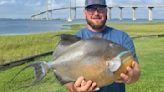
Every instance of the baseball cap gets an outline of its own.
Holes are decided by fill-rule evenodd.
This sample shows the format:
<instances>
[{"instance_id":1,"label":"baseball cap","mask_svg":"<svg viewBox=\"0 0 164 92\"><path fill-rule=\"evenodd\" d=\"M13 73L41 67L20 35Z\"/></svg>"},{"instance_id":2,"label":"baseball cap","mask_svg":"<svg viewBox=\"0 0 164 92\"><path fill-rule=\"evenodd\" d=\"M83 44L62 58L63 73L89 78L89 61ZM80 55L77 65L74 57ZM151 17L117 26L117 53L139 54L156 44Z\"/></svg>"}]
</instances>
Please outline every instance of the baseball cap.
<instances>
[{"instance_id":1,"label":"baseball cap","mask_svg":"<svg viewBox=\"0 0 164 92\"><path fill-rule=\"evenodd\" d=\"M106 0L85 0L85 7L87 7L93 5L97 5L108 6L106 4Z\"/></svg>"}]
</instances>

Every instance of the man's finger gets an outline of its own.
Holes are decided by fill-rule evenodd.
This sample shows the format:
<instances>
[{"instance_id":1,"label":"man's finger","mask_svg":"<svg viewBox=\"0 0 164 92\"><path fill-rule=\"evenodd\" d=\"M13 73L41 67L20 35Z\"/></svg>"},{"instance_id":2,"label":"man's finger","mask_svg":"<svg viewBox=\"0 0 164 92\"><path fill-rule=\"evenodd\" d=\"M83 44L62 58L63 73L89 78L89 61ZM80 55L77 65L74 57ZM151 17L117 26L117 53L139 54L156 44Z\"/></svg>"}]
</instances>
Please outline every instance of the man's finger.
<instances>
[{"instance_id":1,"label":"man's finger","mask_svg":"<svg viewBox=\"0 0 164 92\"><path fill-rule=\"evenodd\" d=\"M132 65L131 67L134 68L137 62L135 60L134 62L133 60Z\"/></svg>"},{"instance_id":2,"label":"man's finger","mask_svg":"<svg viewBox=\"0 0 164 92\"><path fill-rule=\"evenodd\" d=\"M127 67L127 74L129 77L130 79L133 75L133 69L131 67Z\"/></svg>"},{"instance_id":3,"label":"man's finger","mask_svg":"<svg viewBox=\"0 0 164 92\"><path fill-rule=\"evenodd\" d=\"M85 91L89 90L89 89L92 85L92 81L90 80L88 81L87 81L86 85L82 87L83 90L81 91Z\"/></svg>"},{"instance_id":4,"label":"man's finger","mask_svg":"<svg viewBox=\"0 0 164 92\"><path fill-rule=\"evenodd\" d=\"M91 86L88 91L93 91L96 87L97 86L96 82L93 82Z\"/></svg>"},{"instance_id":5,"label":"man's finger","mask_svg":"<svg viewBox=\"0 0 164 92\"><path fill-rule=\"evenodd\" d=\"M124 82L127 82L129 77L125 74L124 73L120 73L122 74L120 75Z\"/></svg>"},{"instance_id":6,"label":"man's finger","mask_svg":"<svg viewBox=\"0 0 164 92\"><path fill-rule=\"evenodd\" d=\"M85 86L87 82L84 80L83 80L81 84L81 86Z\"/></svg>"},{"instance_id":7,"label":"man's finger","mask_svg":"<svg viewBox=\"0 0 164 92\"><path fill-rule=\"evenodd\" d=\"M80 77L76 80L74 85L77 87L80 87L82 82L83 80L84 82L84 77L82 76Z\"/></svg>"},{"instance_id":8,"label":"man's finger","mask_svg":"<svg viewBox=\"0 0 164 92\"><path fill-rule=\"evenodd\" d=\"M131 74L133 70L132 69L131 67L127 67L127 74Z\"/></svg>"}]
</instances>

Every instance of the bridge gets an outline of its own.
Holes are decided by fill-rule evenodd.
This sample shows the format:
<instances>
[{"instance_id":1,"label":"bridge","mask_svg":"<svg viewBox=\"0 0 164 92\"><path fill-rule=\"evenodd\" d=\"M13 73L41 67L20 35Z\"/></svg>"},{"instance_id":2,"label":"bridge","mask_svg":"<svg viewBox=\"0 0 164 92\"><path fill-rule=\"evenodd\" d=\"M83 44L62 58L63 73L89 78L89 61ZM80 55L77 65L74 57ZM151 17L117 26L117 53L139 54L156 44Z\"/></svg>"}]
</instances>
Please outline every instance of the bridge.
<instances>
[{"instance_id":1,"label":"bridge","mask_svg":"<svg viewBox=\"0 0 164 92\"><path fill-rule=\"evenodd\" d=\"M164 8L164 3L163 5L161 4L156 5L158 4L151 5L153 4L149 5L151 4L148 5L144 4L143 5L137 4L114 4L116 5L110 4L112 5L108 5L108 19L111 20L112 10L113 8L117 8L121 11L117 14L119 14L119 20L122 20L123 18L123 9L126 8L131 8L132 10L132 20L136 20L136 9L139 8L147 8L148 10L148 20L151 21L153 20L153 14L152 10L155 8ZM72 3L71 5L71 0L70 1L70 5L67 7L53 8L53 10L50 3L47 4L47 9L43 11L32 15L31 18L33 20L50 20L54 19L52 17L52 12L54 11L61 10L59 11L64 10L68 10L69 8L69 12L68 21L72 21L74 18L75 20L77 15L76 14L78 8L84 8L84 6L76 6L76 1L73 7ZM73 10L73 14L72 12Z\"/></svg>"}]
</instances>

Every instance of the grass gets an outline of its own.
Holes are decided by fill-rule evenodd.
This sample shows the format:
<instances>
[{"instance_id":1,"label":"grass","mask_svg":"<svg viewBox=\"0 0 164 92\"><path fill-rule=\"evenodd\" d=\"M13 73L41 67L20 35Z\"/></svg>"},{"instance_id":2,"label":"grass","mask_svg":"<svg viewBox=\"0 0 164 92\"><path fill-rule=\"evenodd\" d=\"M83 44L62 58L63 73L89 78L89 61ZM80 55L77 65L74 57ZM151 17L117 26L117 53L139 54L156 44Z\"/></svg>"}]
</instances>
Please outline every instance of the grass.
<instances>
[{"instance_id":1,"label":"grass","mask_svg":"<svg viewBox=\"0 0 164 92\"><path fill-rule=\"evenodd\" d=\"M164 67L163 69L164 63L163 64L164 56L164 38L157 38L153 39L143 39L135 40L135 44L137 51L138 57L140 62L141 70L141 76L140 80L136 83L132 85L128 85L127 88L128 92L164 92Z\"/></svg>"},{"instance_id":2,"label":"grass","mask_svg":"<svg viewBox=\"0 0 164 92\"><path fill-rule=\"evenodd\" d=\"M40 34L24 35L5 36L0 36L0 53L3 53L1 54L0 55L0 64L3 64L8 63L12 61L16 60L33 55L39 54L42 53L53 50L59 39L60 38L56 36L56 35L64 33L65 32L49 32L51 33ZM66 32L69 33L73 33L70 31Z\"/></svg>"},{"instance_id":3,"label":"grass","mask_svg":"<svg viewBox=\"0 0 164 92\"><path fill-rule=\"evenodd\" d=\"M127 92L164 92L164 68L163 70L164 62L163 64L164 56L164 38L156 38L154 39L138 39L134 41L141 68L141 76L140 80L136 83L131 85L126 85ZM56 43L57 45L57 43L58 38L54 36L57 34L66 33L71 33L71 34L75 32L84 26L85 25L71 25L72 31L64 32L58 32L42 34L25 35L9 36L0 36L0 53L4 53L0 55L0 64L4 63L24 57L31 55L49 51L50 50L54 49ZM26 64L4 71L0 71L0 92L54 92L67 92L66 88L60 85L54 77L52 69L48 74L39 84L33 86L20 88L23 85L29 84L33 78L33 73L31 69L27 70L18 76L14 81L10 82L9 82L18 71L23 68ZM110 24L111 26L121 30L124 30L129 33L129 34L135 36L137 35L164 34L164 28L163 23L158 23L160 24ZM53 60L52 56L47 56L45 57L39 58L33 61L49 60ZM25 79L29 78L29 80Z\"/></svg>"},{"instance_id":4,"label":"grass","mask_svg":"<svg viewBox=\"0 0 164 92\"><path fill-rule=\"evenodd\" d=\"M120 30L123 30L127 32L132 36L145 35L153 35L160 34L164 34L164 23L152 23L138 24L122 24L124 23L117 24L119 23L115 24L111 23L112 24L107 24L110 26L114 28L116 28ZM71 28L74 30L78 30L84 27L85 25L78 24L76 25L71 25Z\"/></svg>"},{"instance_id":5,"label":"grass","mask_svg":"<svg viewBox=\"0 0 164 92\"><path fill-rule=\"evenodd\" d=\"M1 72L0 73L1 79L0 77L1 81L0 85L1 89L0 87L1 92L67 92L67 90L62 86L54 79L54 75L53 75L52 71L48 73L46 77L45 77L43 81L42 81L36 85L28 87L24 87L32 81L32 77L33 73L31 70L32 69L29 69L18 76L17 77L16 79L10 82L9 81L14 77L11 75L15 75L22 67L24 67L24 65L22 66L18 66L20 67L13 68L10 70L5 71Z\"/></svg>"},{"instance_id":6,"label":"grass","mask_svg":"<svg viewBox=\"0 0 164 92\"><path fill-rule=\"evenodd\" d=\"M122 30L124 30L130 34L131 36L146 35L153 35L160 34L164 34L164 23L148 23L146 24L118 24L120 25L116 24L111 24L112 27Z\"/></svg>"}]
</instances>

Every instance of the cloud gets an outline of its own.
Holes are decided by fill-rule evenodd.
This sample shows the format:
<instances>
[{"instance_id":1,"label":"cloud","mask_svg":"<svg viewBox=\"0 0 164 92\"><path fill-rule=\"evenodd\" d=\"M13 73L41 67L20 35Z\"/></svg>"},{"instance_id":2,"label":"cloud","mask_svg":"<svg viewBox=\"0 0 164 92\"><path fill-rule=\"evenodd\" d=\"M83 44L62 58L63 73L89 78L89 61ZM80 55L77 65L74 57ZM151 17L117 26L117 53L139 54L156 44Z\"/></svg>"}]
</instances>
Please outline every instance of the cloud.
<instances>
[{"instance_id":1,"label":"cloud","mask_svg":"<svg viewBox=\"0 0 164 92\"><path fill-rule=\"evenodd\" d=\"M1 0L0 3L0 5L11 4L15 3L15 0Z\"/></svg>"},{"instance_id":2,"label":"cloud","mask_svg":"<svg viewBox=\"0 0 164 92\"><path fill-rule=\"evenodd\" d=\"M107 4L107 5L111 5L124 4L122 5L127 4L136 4L134 5L139 4L145 5L148 4L164 4L164 0L106 0ZM69 6L69 2L70 0L52 0L56 2L52 4L54 5L53 6L56 8L57 7ZM73 2L77 1L76 2L76 5L79 6L84 6L85 0L71 0Z\"/></svg>"},{"instance_id":3,"label":"cloud","mask_svg":"<svg viewBox=\"0 0 164 92\"><path fill-rule=\"evenodd\" d=\"M25 7L26 6L31 6L29 7L34 6L41 6L42 4L43 3L37 0L32 0L34 1L30 0L26 0L28 1L24 2Z\"/></svg>"},{"instance_id":4,"label":"cloud","mask_svg":"<svg viewBox=\"0 0 164 92\"><path fill-rule=\"evenodd\" d=\"M29 7L34 6L43 6L47 0L0 0L0 5L3 5L1 6L6 5L17 5L22 6L20 5L25 6L31 6Z\"/></svg>"},{"instance_id":5,"label":"cloud","mask_svg":"<svg viewBox=\"0 0 164 92\"><path fill-rule=\"evenodd\" d=\"M164 4L164 0L152 0L151 3L160 4Z\"/></svg>"},{"instance_id":6,"label":"cloud","mask_svg":"<svg viewBox=\"0 0 164 92\"><path fill-rule=\"evenodd\" d=\"M143 4L141 5L146 4L164 4L164 0L106 0L109 5L109 3L116 4Z\"/></svg>"}]
</instances>

